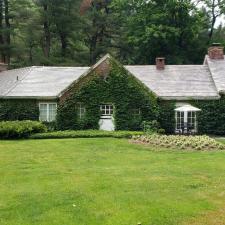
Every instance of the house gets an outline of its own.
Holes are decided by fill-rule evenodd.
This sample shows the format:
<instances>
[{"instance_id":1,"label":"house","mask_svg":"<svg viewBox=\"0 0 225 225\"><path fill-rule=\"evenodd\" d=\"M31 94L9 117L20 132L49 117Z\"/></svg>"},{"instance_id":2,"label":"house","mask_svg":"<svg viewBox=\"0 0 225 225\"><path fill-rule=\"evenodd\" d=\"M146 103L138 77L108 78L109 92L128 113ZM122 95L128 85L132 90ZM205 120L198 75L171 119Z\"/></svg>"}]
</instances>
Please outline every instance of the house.
<instances>
[{"instance_id":1,"label":"house","mask_svg":"<svg viewBox=\"0 0 225 225\"><path fill-rule=\"evenodd\" d=\"M208 51L203 65L166 65L165 58L156 58L156 65L134 65L122 66L109 55L105 56L92 67L44 67L36 66L11 70L6 70L5 64L0 64L0 120L33 119L51 123L57 120L60 129L100 129L104 130L127 129L138 129L143 120L159 119L161 126L169 132L195 132L199 130L203 133L225 133L225 103L223 99L225 91L225 62L223 48L218 44L214 44Z\"/></svg>"}]
</instances>

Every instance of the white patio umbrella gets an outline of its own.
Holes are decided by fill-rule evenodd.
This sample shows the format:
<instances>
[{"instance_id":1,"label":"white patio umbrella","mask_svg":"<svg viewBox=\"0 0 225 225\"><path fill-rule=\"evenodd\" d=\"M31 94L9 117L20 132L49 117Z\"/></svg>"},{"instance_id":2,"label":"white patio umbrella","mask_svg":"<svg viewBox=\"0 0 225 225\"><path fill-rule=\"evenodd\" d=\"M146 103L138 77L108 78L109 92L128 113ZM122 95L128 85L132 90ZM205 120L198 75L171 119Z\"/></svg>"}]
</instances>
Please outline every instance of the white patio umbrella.
<instances>
[{"instance_id":1,"label":"white patio umbrella","mask_svg":"<svg viewBox=\"0 0 225 225\"><path fill-rule=\"evenodd\" d=\"M179 107L174 110L177 112L197 112L201 111L201 109L194 107L190 105L185 105L180 107Z\"/></svg>"}]
</instances>

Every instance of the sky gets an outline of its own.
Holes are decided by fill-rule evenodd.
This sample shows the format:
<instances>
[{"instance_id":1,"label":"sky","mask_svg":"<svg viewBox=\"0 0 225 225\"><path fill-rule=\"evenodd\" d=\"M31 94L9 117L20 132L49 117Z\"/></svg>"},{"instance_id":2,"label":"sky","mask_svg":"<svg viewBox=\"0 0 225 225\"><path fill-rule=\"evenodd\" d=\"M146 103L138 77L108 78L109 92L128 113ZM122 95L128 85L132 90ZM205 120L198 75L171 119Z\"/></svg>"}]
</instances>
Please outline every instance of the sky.
<instances>
[{"instance_id":1,"label":"sky","mask_svg":"<svg viewBox=\"0 0 225 225\"><path fill-rule=\"evenodd\" d=\"M218 19L216 25L217 26L219 26L222 22L225 26L225 17L224 16L219 18Z\"/></svg>"}]
</instances>

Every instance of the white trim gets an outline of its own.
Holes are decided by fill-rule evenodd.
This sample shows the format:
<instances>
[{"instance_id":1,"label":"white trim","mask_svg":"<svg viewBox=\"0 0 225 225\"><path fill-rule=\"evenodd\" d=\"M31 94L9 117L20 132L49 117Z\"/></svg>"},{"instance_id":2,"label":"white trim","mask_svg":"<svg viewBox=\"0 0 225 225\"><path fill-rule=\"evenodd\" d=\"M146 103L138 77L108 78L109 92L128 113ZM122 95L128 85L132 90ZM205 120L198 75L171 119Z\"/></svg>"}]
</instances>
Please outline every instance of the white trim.
<instances>
[{"instance_id":1,"label":"white trim","mask_svg":"<svg viewBox=\"0 0 225 225\"><path fill-rule=\"evenodd\" d=\"M109 117L113 116L114 110L114 106L111 104L104 104L100 105L101 118L102 117L107 116L111 116Z\"/></svg>"}]
</instances>

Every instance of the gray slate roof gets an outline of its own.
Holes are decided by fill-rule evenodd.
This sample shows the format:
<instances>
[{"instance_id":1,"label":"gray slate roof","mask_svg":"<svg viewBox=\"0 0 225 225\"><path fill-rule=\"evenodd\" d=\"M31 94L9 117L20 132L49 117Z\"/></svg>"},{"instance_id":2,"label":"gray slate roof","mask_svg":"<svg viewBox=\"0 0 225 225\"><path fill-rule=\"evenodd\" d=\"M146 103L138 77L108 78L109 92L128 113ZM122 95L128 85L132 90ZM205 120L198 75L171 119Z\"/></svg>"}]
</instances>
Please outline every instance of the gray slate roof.
<instances>
[{"instance_id":1,"label":"gray slate roof","mask_svg":"<svg viewBox=\"0 0 225 225\"><path fill-rule=\"evenodd\" d=\"M125 66L126 69L137 78L159 97L163 99L185 100L194 99L216 99L220 98L219 92L225 92L225 60L210 60L206 55L205 65L167 65L164 70L157 70L155 65L138 66ZM60 96L62 92L68 88L72 83L78 80L81 76L85 76L90 71L110 56L106 54L97 64L92 67L30 67L6 71L0 73L0 98L24 98L47 99L54 99Z\"/></svg>"},{"instance_id":2,"label":"gray slate roof","mask_svg":"<svg viewBox=\"0 0 225 225\"><path fill-rule=\"evenodd\" d=\"M206 56L205 60L205 64L208 65L214 81L216 87L219 93L224 93L225 91L225 57L224 60L213 60Z\"/></svg>"},{"instance_id":3,"label":"gray slate roof","mask_svg":"<svg viewBox=\"0 0 225 225\"><path fill-rule=\"evenodd\" d=\"M127 69L141 81L151 90L158 96L164 99L175 99L179 100L188 99L216 99L220 96L218 94L208 67L205 65L167 65L164 70L157 70L155 66L126 66Z\"/></svg>"},{"instance_id":4,"label":"gray slate roof","mask_svg":"<svg viewBox=\"0 0 225 225\"><path fill-rule=\"evenodd\" d=\"M77 80L84 72L88 70L89 67L30 67L21 69L11 70L0 73L0 97L11 98L55 98L75 80Z\"/></svg>"}]
</instances>

